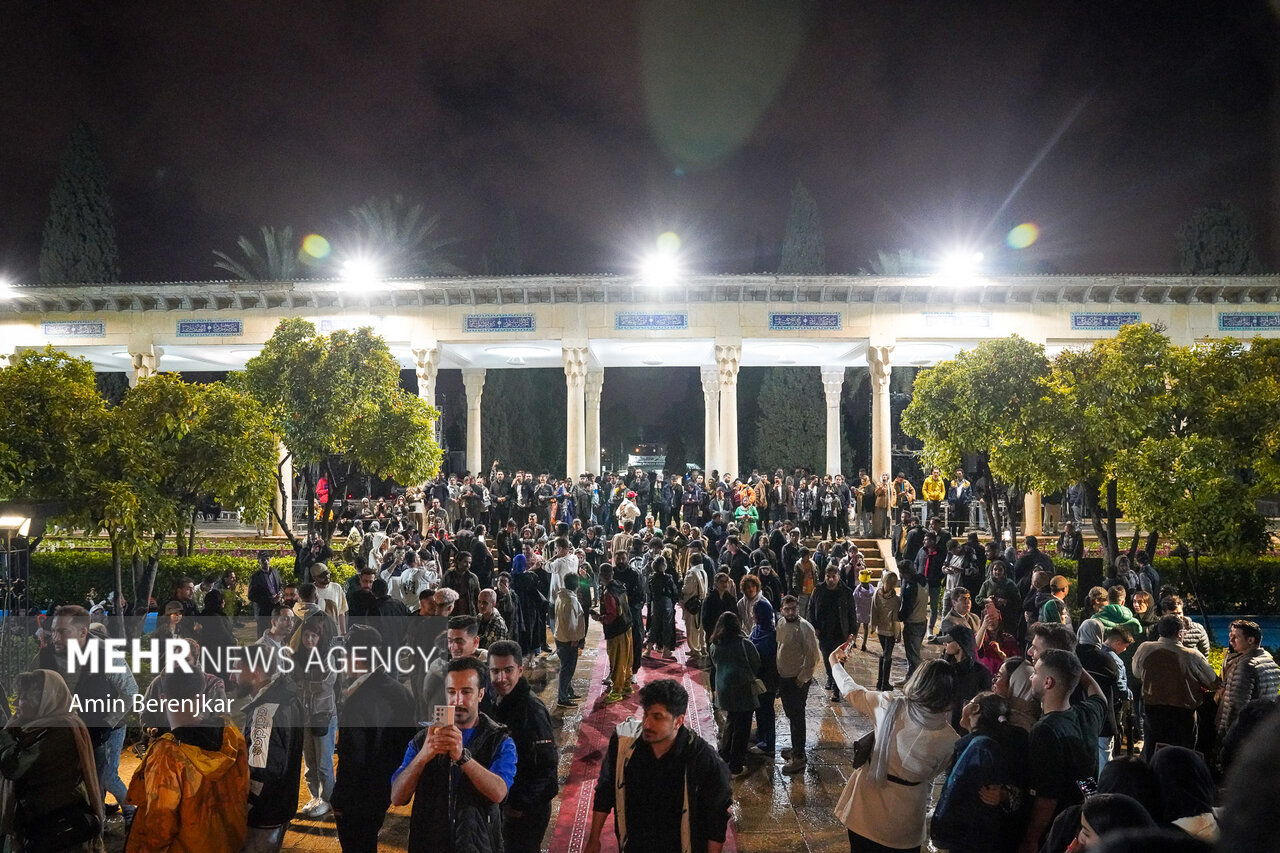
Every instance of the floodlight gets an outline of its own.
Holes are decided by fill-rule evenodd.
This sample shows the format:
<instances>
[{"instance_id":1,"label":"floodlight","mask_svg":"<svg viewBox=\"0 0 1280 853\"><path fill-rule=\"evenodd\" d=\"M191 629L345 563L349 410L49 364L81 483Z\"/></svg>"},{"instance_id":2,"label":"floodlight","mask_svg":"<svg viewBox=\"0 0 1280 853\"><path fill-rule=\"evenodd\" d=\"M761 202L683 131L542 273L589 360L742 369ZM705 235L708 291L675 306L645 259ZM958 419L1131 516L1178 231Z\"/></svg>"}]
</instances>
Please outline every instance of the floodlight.
<instances>
[{"instance_id":1,"label":"floodlight","mask_svg":"<svg viewBox=\"0 0 1280 853\"><path fill-rule=\"evenodd\" d=\"M381 284L380 269L376 261L368 258L357 257L347 260L343 265L341 278L347 288L353 290L375 287Z\"/></svg>"}]
</instances>

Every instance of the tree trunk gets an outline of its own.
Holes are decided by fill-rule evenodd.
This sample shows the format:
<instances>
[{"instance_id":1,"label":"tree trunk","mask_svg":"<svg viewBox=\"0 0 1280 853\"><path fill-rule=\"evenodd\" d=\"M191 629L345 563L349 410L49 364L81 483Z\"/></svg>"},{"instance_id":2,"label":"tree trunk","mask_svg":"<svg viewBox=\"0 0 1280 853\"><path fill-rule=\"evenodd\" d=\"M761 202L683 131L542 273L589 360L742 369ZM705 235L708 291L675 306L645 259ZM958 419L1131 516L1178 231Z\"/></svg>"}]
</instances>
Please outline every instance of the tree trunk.
<instances>
[{"instance_id":1,"label":"tree trunk","mask_svg":"<svg viewBox=\"0 0 1280 853\"><path fill-rule=\"evenodd\" d=\"M197 508L193 506L191 516L191 523L189 527L189 538L187 548L187 554L190 555L194 553L194 547L196 524L196 520Z\"/></svg>"},{"instance_id":2,"label":"tree trunk","mask_svg":"<svg viewBox=\"0 0 1280 853\"><path fill-rule=\"evenodd\" d=\"M149 610L165 534L158 532L153 536L153 554L144 559L141 554L134 554L133 559L134 602L128 627L130 639L140 637Z\"/></svg>"},{"instance_id":3,"label":"tree trunk","mask_svg":"<svg viewBox=\"0 0 1280 853\"><path fill-rule=\"evenodd\" d=\"M1010 538L1009 542L1016 552L1018 548L1019 538L1019 522L1023 521L1024 512L1023 497L1016 499L1011 499L1007 496L1006 500L1009 534ZM1014 490L1006 490L1007 495L1012 495Z\"/></svg>"},{"instance_id":4,"label":"tree trunk","mask_svg":"<svg viewBox=\"0 0 1280 853\"><path fill-rule=\"evenodd\" d=\"M1108 556L1112 553L1112 548L1108 541L1107 531L1099 512L1097 497L1098 491L1098 485L1088 481L1081 481L1082 493L1082 510L1089 518L1094 532L1099 544L1100 551L1108 567L1114 567L1114 559Z\"/></svg>"},{"instance_id":5,"label":"tree trunk","mask_svg":"<svg viewBox=\"0 0 1280 853\"><path fill-rule=\"evenodd\" d=\"M1149 532L1145 546L1145 549L1147 556L1150 560L1154 560L1156 548L1159 540L1159 533L1156 531Z\"/></svg>"},{"instance_id":6,"label":"tree trunk","mask_svg":"<svg viewBox=\"0 0 1280 853\"><path fill-rule=\"evenodd\" d=\"M1107 567L1114 567L1118 550L1117 546L1118 540L1116 528L1117 514L1117 481L1113 478L1109 478L1106 484L1107 516L1108 550L1106 561Z\"/></svg>"},{"instance_id":7,"label":"tree trunk","mask_svg":"<svg viewBox=\"0 0 1280 853\"><path fill-rule=\"evenodd\" d=\"M112 564L115 586L115 599L112 609L112 619L111 634L115 637L125 637L125 622L124 609L120 604L125 601L123 593L123 581L122 564L118 534L113 532L109 534L112 557Z\"/></svg>"},{"instance_id":8,"label":"tree trunk","mask_svg":"<svg viewBox=\"0 0 1280 853\"><path fill-rule=\"evenodd\" d=\"M277 522L288 540L295 551L300 550L301 546L291 527L291 519L285 519L276 507L276 501L272 501L269 507L269 513ZM279 461L276 470L276 478L281 507L288 506L289 502L288 498L291 493L292 483L285 485L283 475L283 463L292 457L290 453Z\"/></svg>"}]
</instances>

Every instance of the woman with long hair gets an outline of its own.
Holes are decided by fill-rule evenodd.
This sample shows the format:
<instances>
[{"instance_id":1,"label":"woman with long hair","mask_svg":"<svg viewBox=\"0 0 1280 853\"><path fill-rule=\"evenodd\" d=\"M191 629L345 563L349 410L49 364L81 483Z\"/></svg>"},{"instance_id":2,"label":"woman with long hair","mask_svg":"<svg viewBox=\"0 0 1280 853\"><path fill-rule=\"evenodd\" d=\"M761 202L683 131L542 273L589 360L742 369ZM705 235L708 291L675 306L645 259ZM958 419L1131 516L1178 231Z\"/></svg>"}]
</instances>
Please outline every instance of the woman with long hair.
<instances>
[{"instance_id":1,"label":"woman with long hair","mask_svg":"<svg viewBox=\"0 0 1280 853\"><path fill-rule=\"evenodd\" d=\"M770 602L763 597L754 604L755 625L749 636L751 643L755 646L760 658L759 678L765 686L765 692L758 694L757 699L759 706L755 713L757 735L759 739L754 746L754 751L771 757L775 752L776 732L775 700L778 694L780 678L777 667L777 645L775 612Z\"/></svg>"},{"instance_id":2,"label":"woman with long hair","mask_svg":"<svg viewBox=\"0 0 1280 853\"><path fill-rule=\"evenodd\" d=\"M97 851L102 849L103 802L89 734L79 716L70 711L72 696L61 674L51 670L41 669L18 675L16 713L0 733L0 831L15 840L9 849L24 851Z\"/></svg>"},{"instance_id":3,"label":"woman with long hair","mask_svg":"<svg viewBox=\"0 0 1280 853\"><path fill-rule=\"evenodd\" d=\"M760 656L755 646L744 634L741 621L735 612L725 612L719 618L711 639L710 652L714 667L715 695L716 706L726 714L727 722L720 753L734 776L745 774L744 764L752 716L759 704L754 685L760 671Z\"/></svg>"},{"instance_id":4,"label":"woman with long hair","mask_svg":"<svg viewBox=\"0 0 1280 853\"><path fill-rule=\"evenodd\" d=\"M875 742L869 760L854 770L837 803L834 813L848 830L851 853L884 853L888 851L920 851L925 833L925 816L932 779L948 765L958 736L949 724L956 688L954 666L937 658L923 663L904 685L903 693L871 690L856 683L843 666L852 646L848 641L831 652L829 659L838 690L855 710L871 719Z\"/></svg>"},{"instance_id":5,"label":"woman with long hair","mask_svg":"<svg viewBox=\"0 0 1280 853\"><path fill-rule=\"evenodd\" d=\"M337 670L325 664L332 641L329 617L317 612L301 625L296 665L292 675L297 682L307 724L303 737L303 753L306 784L312 799L300 810L304 818L317 819L331 812L330 802L335 780L333 757L337 726L337 710L335 690Z\"/></svg>"}]
</instances>

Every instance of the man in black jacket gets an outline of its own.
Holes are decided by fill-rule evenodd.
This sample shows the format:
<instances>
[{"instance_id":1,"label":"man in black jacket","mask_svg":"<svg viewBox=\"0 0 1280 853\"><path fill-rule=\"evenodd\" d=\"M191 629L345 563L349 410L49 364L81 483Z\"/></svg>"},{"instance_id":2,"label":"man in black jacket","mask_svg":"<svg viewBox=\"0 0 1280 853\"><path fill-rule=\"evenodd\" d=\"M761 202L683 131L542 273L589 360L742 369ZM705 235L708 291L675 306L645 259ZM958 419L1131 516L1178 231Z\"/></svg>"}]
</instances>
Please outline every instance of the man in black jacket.
<instances>
[{"instance_id":1,"label":"man in black jacket","mask_svg":"<svg viewBox=\"0 0 1280 853\"><path fill-rule=\"evenodd\" d=\"M378 853L377 837L391 802L391 776L400 765L406 748L417 732L414 717L414 701L411 691L382 669L374 667L368 650L382 646L382 639L374 629L357 625L350 630L347 645L348 651L360 650L352 656L350 673L356 680L347 689L339 714L338 769L331 800L337 823L338 838L344 853Z\"/></svg>"},{"instance_id":2,"label":"man in black jacket","mask_svg":"<svg viewBox=\"0 0 1280 853\"><path fill-rule=\"evenodd\" d=\"M243 710L245 739L249 749L249 771L250 775L247 850L279 850L298 807L304 732L307 721L295 679L267 665L267 659L247 656L238 680L254 693ZM262 755L261 744L266 742L266 752Z\"/></svg>"},{"instance_id":3,"label":"man in black jacket","mask_svg":"<svg viewBox=\"0 0 1280 853\"><path fill-rule=\"evenodd\" d=\"M633 641L633 667L637 669L642 658L644 642L644 628L643 613L647 597L647 584L637 571L631 565L626 555L615 555L614 570L614 579L625 586L630 609ZM626 690L630 685L614 685L615 690Z\"/></svg>"},{"instance_id":4,"label":"man in black jacket","mask_svg":"<svg viewBox=\"0 0 1280 853\"><path fill-rule=\"evenodd\" d=\"M550 817L551 803L558 791L558 758L550 716L543 702L534 694L528 681L523 676L522 656L519 644L503 639L490 645L488 661L491 689L486 697L483 710L496 722L507 727L509 736L514 741L517 755L517 768L514 780L502 809L504 815L503 834L506 853L539 853Z\"/></svg>"},{"instance_id":5,"label":"man in black jacket","mask_svg":"<svg viewBox=\"0 0 1280 853\"><path fill-rule=\"evenodd\" d=\"M621 853L681 850L683 837L688 837L691 853L718 853L724 842L732 797L728 769L712 746L684 726L689 696L677 681L662 679L645 684L640 693L644 721L625 720L611 738L595 790L591 831L583 849L584 853L599 853L602 829L611 810L615 812L615 829Z\"/></svg>"},{"instance_id":6,"label":"man in black jacket","mask_svg":"<svg viewBox=\"0 0 1280 853\"><path fill-rule=\"evenodd\" d=\"M841 582L838 568L830 564L826 570L824 583L816 587L809 601L807 617L817 633L828 675L827 689L832 691L832 702L838 702L841 697L833 677L829 660L830 654L852 635L856 624L852 591L848 586Z\"/></svg>"}]
</instances>

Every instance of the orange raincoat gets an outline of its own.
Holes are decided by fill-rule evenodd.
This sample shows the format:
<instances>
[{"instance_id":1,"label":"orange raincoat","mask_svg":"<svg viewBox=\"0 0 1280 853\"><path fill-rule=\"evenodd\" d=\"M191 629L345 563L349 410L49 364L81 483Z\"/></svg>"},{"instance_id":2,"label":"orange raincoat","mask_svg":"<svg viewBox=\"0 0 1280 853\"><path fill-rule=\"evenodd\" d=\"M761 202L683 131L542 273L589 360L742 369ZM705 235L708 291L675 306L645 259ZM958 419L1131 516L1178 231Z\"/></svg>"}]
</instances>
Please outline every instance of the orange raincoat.
<instances>
[{"instance_id":1,"label":"orange raincoat","mask_svg":"<svg viewBox=\"0 0 1280 853\"><path fill-rule=\"evenodd\" d=\"M247 803L249 780L246 742L239 730L228 720L224 720L222 747L217 753L179 742L169 733L154 741L130 782L128 800L138 808L126 848L126 853L239 853L247 835Z\"/></svg>"}]
</instances>

